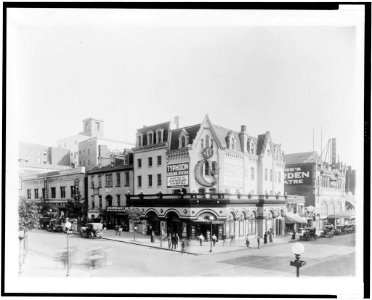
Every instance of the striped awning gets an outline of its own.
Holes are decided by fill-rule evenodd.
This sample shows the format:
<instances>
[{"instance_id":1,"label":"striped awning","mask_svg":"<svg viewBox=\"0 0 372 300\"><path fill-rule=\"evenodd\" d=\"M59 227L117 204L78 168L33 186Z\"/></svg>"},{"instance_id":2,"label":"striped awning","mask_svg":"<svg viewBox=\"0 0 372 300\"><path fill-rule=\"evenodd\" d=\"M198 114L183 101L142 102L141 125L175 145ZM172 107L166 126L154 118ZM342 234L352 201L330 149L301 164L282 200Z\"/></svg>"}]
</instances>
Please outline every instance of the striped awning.
<instances>
[{"instance_id":1,"label":"striped awning","mask_svg":"<svg viewBox=\"0 0 372 300\"><path fill-rule=\"evenodd\" d=\"M290 213L286 213L285 217L286 221L287 224L300 223L307 223L307 218L302 217L297 214Z\"/></svg>"}]
</instances>

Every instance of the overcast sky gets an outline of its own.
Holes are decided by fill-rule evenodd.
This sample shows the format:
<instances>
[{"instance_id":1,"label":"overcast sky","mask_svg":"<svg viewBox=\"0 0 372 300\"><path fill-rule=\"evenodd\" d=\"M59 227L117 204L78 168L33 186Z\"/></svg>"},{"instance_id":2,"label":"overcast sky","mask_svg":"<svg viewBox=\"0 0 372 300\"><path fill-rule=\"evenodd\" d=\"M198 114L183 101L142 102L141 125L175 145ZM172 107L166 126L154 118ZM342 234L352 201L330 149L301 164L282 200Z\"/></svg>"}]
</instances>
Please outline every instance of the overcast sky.
<instances>
[{"instance_id":1,"label":"overcast sky","mask_svg":"<svg viewBox=\"0 0 372 300\"><path fill-rule=\"evenodd\" d=\"M236 11L230 12L83 10L19 10L9 13L10 20L14 20L8 50L11 72L8 101L16 102L17 110L11 113L17 116L19 140L47 145L56 145L56 140L81 132L83 118L92 117L104 119L105 137L135 142L136 128L171 120L178 114L182 126L200 123L207 112L213 123L239 131L242 124L246 124L248 133L256 136L270 130L274 142L281 144L285 153L313 151L313 129L315 129L315 150L320 151L320 130L323 126L323 146L327 138L337 137L337 151L342 161L355 165L355 153L362 145L363 129L362 98L358 97L356 30L346 22L343 26L332 25L332 13L325 18L329 24L309 24L309 18L316 16L309 13L299 19L298 12L286 16L287 23L276 26L268 13L260 17L259 13ZM274 12L280 24L284 20L279 12Z\"/></svg>"}]
</instances>

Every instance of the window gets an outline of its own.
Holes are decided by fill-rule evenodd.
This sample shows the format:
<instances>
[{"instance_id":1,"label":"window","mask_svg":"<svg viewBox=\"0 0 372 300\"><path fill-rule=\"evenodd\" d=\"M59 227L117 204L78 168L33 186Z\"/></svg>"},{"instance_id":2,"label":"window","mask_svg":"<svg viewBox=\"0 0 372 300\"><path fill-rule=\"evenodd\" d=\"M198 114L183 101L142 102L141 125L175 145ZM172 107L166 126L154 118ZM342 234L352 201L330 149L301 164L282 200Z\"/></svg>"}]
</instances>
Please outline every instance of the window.
<instances>
[{"instance_id":1,"label":"window","mask_svg":"<svg viewBox=\"0 0 372 300\"><path fill-rule=\"evenodd\" d=\"M273 181L273 171L274 170L270 169L270 181Z\"/></svg>"},{"instance_id":2,"label":"window","mask_svg":"<svg viewBox=\"0 0 372 300\"><path fill-rule=\"evenodd\" d=\"M205 161L205 166L204 170L205 170L204 174L206 175L210 175L210 173L209 162L207 161Z\"/></svg>"},{"instance_id":3,"label":"window","mask_svg":"<svg viewBox=\"0 0 372 300\"><path fill-rule=\"evenodd\" d=\"M94 175L92 175L91 178L91 187L93 190L94 186Z\"/></svg>"},{"instance_id":4,"label":"window","mask_svg":"<svg viewBox=\"0 0 372 300\"><path fill-rule=\"evenodd\" d=\"M120 187L121 183L121 176L120 172L117 172L116 175L116 186L119 187Z\"/></svg>"},{"instance_id":5,"label":"window","mask_svg":"<svg viewBox=\"0 0 372 300\"><path fill-rule=\"evenodd\" d=\"M125 186L129 186L129 172L125 172Z\"/></svg>"},{"instance_id":6,"label":"window","mask_svg":"<svg viewBox=\"0 0 372 300\"><path fill-rule=\"evenodd\" d=\"M151 187L152 187L152 175L148 175L148 186Z\"/></svg>"},{"instance_id":7,"label":"window","mask_svg":"<svg viewBox=\"0 0 372 300\"><path fill-rule=\"evenodd\" d=\"M161 166L162 162L162 156L160 155L158 156L157 157L157 165L160 166Z\"/></svg>"},{"instance_id":8,"label":"window","mask_svg":"<svg viewBox=\"0 0 372 300\"><path fill-rule=\"evenodd\" d=\"M161 174L157 174L157 186L161 186L162 184L162 179Z\"/></svg>"},{"instance_id":9,"label":"window","mask_svg":"<svg viewBox=\"0 0 372 300\"><path fill-rule=\"evenodd\" d=\"M45 188L42 188L42 198L45 199L46 197L45 192Z\"/></svg>"},{"instance_id":10,"label":"window","mask_svg":"<svg viewBox=\"0 0 372 300\"><path fill-rule=\"evenodd\" d=\"M148 166L151 167L152 167L152 157L148 157Z\"/></svg>"},{"instance_id":11,"label":"window","mask_svg":"<svg viewBox=\"0 0 372 300\"><path fill-rule=\"evenodd\" d=\"M112 178L112 174L106 174L106 183L105 187L112 187L113 185Z\"/></svg>"},{"instance_id":12,"label":"window","mask_svg":"<svg viewBox=\"0 0 372 300\"><path fill-rule=\"evenodd\" d=\"M56 189L57 188L53 187L51 189L51 196L52 198L56 198Z\"/></svg>"},{"instance_id":13,"label":"window","mask_svg":"<svg viewBox=\"0 0 372 300\"><path fill-rule=\"evenodd\" d=\"M141 168L142 164L142 160L141 159L137 159L137 164L138 168Z\"/></svg>"},{"instance_id":14,"label":"window","mask_svg":"<svg viewBox=\"0 0 372 300\"><path fill-rule=\"evenodd\" d=\"M235 150L235 140L233 137L231 140L231 149L234 150Z\"/></svg>"},{"instance_id":15,"label":"window","mask_svg":"<svg viewBox=\"0 0 372 300\"><path fill-rule=\"evenodd\" d=\"M149 132L148 134L147 132L147 145L149 145L153 144L153 132Z\"/></svg>"},{"instance_id":16,"label":"window","mask_svg":"<svg viewBox=\"0 0 372 300\"><path fill-rule=\"evenodd\" d=\"M137 147L142 147L142 135L138 135L137 138Z\"/></svg>"},{"instance_id":17,"label":"window","mask_svg":"<svg viewBox=\"0 0 372 300\"><path fill-rule=\"evenodd\" d=\"M118 194L116 195L117 199L117 206L121 206L121 201L120 203L121 198L120 200L120 194Z\"/></svg>"},{"instance_id":18,"label":"window","mask_svg":"<svg viewBox=\"0 0 372 300\"><path fill-rule=\"evenodd\" d=\"M129 163L129 154L126 153L124 157L124 165L128 165Z\"/></svg>"},{"instance_id":19,"label":"window","mask_svg":"<svg viewBox=\"0 0 372 300\"><path fill-rule=\"evenodd\" d=\"M198 192L201 194L205 194L205 188L199 188Z\"/></svg>"},{"instance_id":20,"label":"window","mask_svg":"<svg viewBox=\"0 0 372 300\"><path fill-rule=\"evenodd\" d=\"M267 176L268 174L267 169L265 169L265 181L267 181Z\"/></svg>"},{"instance_id":21,"label":"window","mask_svg":"<svg viewBox=\"0 0 372 300\"><path fill-rule=\"evenodd\" d=\"M66 198L66 191L65 187L60 187L61 198Z\"/></svg>"},{"instance_id":22,"label":"window","mask_svg":"<svg viewBox=\"0 0 372 300\"><path fill-rule=\"evenodd\" d=\"M162 130L157 130L156 133L156 143L161 143L162 141Z\"/></svg>"},{"instance_id":23,"label":"window","mask_svg":"<svg viewBox=\"0 0 372 300\"><path fill-rule=\"evenodd\" d=\"M94 210L95 206L94 196L92 196L92 200L90 201L92 201L92 205L91 205Z\"/></svg>"},{"instance_id":24,"label":"window","mask_svg":"<svg viewBox=\"0 0 372 300\"><path fill-rule=\"evenodd\" d=\"M34 193L35 199L38 199L39 197L39 190L38 189L34 189Z\"/></svg>"},{"instance_id":25,"label":"window","mask_svg":"<svg viewBox=\"0 0 372 300\"><path fill-rule=\"evenodd\" d=\"M254 154L254 145L253 141L250 145L250 153L253 154Z\"/></svg>"},{"instance_id":26,"label":"window","mask_svg":"<svg viewBox=\"0 0 372 300\"><path fill-rule=\"evenodd\" d=\"M186 138L187 137L183 136L181 138L181 148L187 147L186 146Z\"/></svg>"},{"instance_id":27,"label":"window","mask_svg":"<svg viewBox=\"0 0 372 300\"><path fill-rule=\"evenodd\" d=\"M102 197L100 194L99 199L99 208L102 208Z\"/></svg>"},{"instance_id":28,"label":"window","mask_svg":"<svg viewBox=\"0 0 372 300\"><path fill-rule=\"evenodd\" d=\"M112 206L112 198L109 194L106 198L106 206Z\"/></svg>"},{"instance_id":29,"label":"window","mask_svg":"<svg viewBox=\"0 0 372 300\"><path fill-rule=\"evenodd\" d=\"M102 186L102 175L98 175L98 187L101 188Z\"/></svg>"},{"instance_id":30,"label":"window","mask_svg":"<svg viewBox=\"0 0 372 300\"><path fill-rule=\"evenodd\" d=\"M255 175L254 177L255 173L254 175L254 169L255 168L251 167L251 179L254 180L255 179Z\"/></svg>"},{"instance_id":31,"label":"window","mask_svg":"<svg viewBox=\"0 0 372 300\"><path fill-rule=\"evenodd\" d=\"M201 149L204 149L204 139L201 139Z\"/></svg>"},{"instance_id":32,"label":"window","mask_svg":"<svg viewBox=\"0 0 372 300\"><path fill-rule=\"evenodd\" d=\"M71 198L74 197L75 193L75 186L70 186L70 196Z\"/></svg>"},{"instance_id":33,"label":"window","mask_svg":"<svg viewBox=\"0 0 372 300\"><path fill-rule=\"evenodd\" d=\"M217 162L216 161L212 161L212 171L216 171L217 169Z\"/></svg>"},{"instance_id":34,"label":"window","mask_svg":"<svg viewBox=\"0 0 372 300\"><path fill-rule=\"evenodd\" d=\"M138 187L141 188L142 186L142 177L141 176L137 176Z\"/></svg>"},{"instance_id":35,"label":"window","mask_svg":"<svg viewBox=\"0 0 372 300\"><path fill-rule=\"evenodd\" d=\"M31 199L31 189L27 189L27 199Z\"/></svg>"},{"instance_id":36,"label":"window","mask_svg":"<svg viewBox=\"0 0 372 300\"><path fill-rule=\"evenodd\" d=\"M206 135L206 147L209 147L209 137L210 136Z\"/></svg>"}]
</instances>

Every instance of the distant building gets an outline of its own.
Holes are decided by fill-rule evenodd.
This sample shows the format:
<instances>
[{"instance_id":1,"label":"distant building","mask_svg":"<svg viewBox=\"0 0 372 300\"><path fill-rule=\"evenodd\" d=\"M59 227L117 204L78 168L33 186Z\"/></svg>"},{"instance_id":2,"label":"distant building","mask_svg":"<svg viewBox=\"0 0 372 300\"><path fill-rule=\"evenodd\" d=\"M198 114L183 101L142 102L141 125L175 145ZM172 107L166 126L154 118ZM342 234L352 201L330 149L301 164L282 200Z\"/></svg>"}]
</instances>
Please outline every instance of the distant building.
<instances>
[{"instance_id":1,"label":"distant building","mask_svg":"<svg viewBox=\"0 0 372 300\"><path fill-rule=\"evenodd\" d=\"M19 193L22 198L44 201L51 205L52 210L56 216L63 216L65 211L65 205L68 199L74 199L79 193L82 201L86 200L86 190L85 169L84 167L78 168L52 172L41 174L27 175L21 176L21 189Z\"/></svg>"},{"instance_id":2,"label":"distant building","mask_svg":"<svg viewBox=\"0 0 372 300\"><path fill-rule=\"evenodd\" d=\"M123 225L128 222L127 218L124 213L127 208L126 193L133 194L134 189L133 186L134 182L133 167L133 153L129 152L125 152L122 156L112 155L110 164L104 163L104 166L94 168L87 172L88 190L88 218L96 218L100 217L108 223L115 225Z\"/></svg>"},{"instance_id":3,"label":"distant building","mask_svg":"<svg viewBox=\"0 0 372 300\"><path fill-rule=\"evenodd\" d=\"M87 171L92 169L98 165L98 161L102 158L109 158L111 153L122 153L124 149L130 148L134 146L133 144L124 142L107 139L103 137L104 127L104 121L93 118L88 118L83 120L83 131L73 136L62 139L58 141L58 147L70 150L70 159L72 167L85 166Z\"/></svg>"}]
</instances>

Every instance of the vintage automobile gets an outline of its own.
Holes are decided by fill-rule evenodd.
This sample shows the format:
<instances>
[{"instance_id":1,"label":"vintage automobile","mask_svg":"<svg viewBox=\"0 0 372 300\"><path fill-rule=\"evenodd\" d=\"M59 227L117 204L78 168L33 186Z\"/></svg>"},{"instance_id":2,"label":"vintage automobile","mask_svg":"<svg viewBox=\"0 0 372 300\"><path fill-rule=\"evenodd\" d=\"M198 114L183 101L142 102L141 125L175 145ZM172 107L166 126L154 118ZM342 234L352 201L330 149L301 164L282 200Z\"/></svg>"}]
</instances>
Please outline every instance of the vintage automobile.
<instances>
[{"instance_id":1,"label":"vintage automobile","mask_svg":"<svg viewBox=\"0 0 372 300\"><path fill-rule=\"evenodd\" d=\"M320 232L320 236L323 237L328 237L330 238L334 236L334 230L333 225L329 224L331 225L324 225L322 230Z\"/></svg>"},{"instance_id":2,"label":"vintage automobile","mask_svg":"<svg viewBox=\"0 0 372 300\"><path fill-rule=\"evenodd\" d=\"M315 228L300 228L299 237L300 240L303 240L308 241L312 239L316 240L317 239L316 230Z\"/></svg>"},{"instance_id":3,"label":"vintage automobile","mask_svg":"<svg viewBox=\"0 0 372 300\"><path fill-rule=\"evenodd\" d=\"M102 238L102 234L103 224L101 223L87 223L85 226L81 227L80 232L81 232L81 236L87 238Z\"/></svg>"},{"instance_id":4,"label":"vintage automobile","mask_svg":"<svg viewBox=\"0 0 372 300\"><path fill-rule=\"evenodd\" d=\"M51 218L49 217L41 217L39 220L38 228L41 229L47 229L48 226L51 220Z\"/></svg>"},{"instance_id":5,"label":"vintage automobile","mask_svg":"<svg viewBox=\"0 0 372 300\"><path fill-rule=\"evenodd\" d=\"M63 231L63 228L62 224L61 219L51 219L47 227L47 230L51 232L53 231L54 232Z\"/></svg>"},{"instance_id":6,"label":"vintage automobile","mask_svg":"<svg viewBox=\"0 0 372 300\"><path fill-rule=\"evenodd\" d=\"M343 225L337 225L335 229L334 235L335 234L336 235L340 235L345 234L345 226Z\"/></svg>"}]
</instances>

